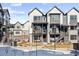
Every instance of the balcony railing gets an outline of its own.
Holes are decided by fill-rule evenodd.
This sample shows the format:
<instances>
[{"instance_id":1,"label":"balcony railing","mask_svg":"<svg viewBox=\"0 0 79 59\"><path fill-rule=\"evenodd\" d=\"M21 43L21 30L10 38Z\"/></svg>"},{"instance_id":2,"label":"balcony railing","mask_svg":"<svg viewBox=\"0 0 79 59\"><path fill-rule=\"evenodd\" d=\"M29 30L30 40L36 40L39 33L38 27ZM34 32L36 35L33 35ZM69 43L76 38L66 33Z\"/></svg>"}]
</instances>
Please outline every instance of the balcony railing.
<instances>
[{"instance_id":1,"label":"balcony railing","mask_svg":"<svg viewBox=\"0 0 79 59\"><path fill-rule=\"evenodd\" d=\"M43 33L42 32L41 30L33 30L33 34Z\"/></svg>"},{"instance_id":2,"label":"balcony railing","mask_svg":"<svg viewBox=\"0 0 79 59\"><path fill-rule=\"evenodd\" d=\"M75 20L71 21L70 19L70 25L77 25L77 21Z\"/></svg>"},{"instance_id":3,"label":"balcony railing","mask_svg":"<svg viewBox=\"0 0 79 59\"><path fill-rule=\"evenodd\" d=\"M59 30L57 28L55 29L51 30L53 29L50 30L50 34L59 34Z\"/></svg>"},{"instance_id":4,"label":"balcony railing","mask_svg":"<svg viewBox=\"0 0 79 59\"><path fill-rule=\"evenodd\" d=\"M60 22L60 20L50 20L50 24L51 23L59 24Z\"/></svg>"},{"instance_id":5,"label":"balcony railing","mask_svg":"<svg viewBox=\"0 0 79 59\"><path fill-rule=\"evenodd\" d=\"M34 35L35 34L40 34L38 33L45 34L47 33L47 30L41 30L43 29L39 30L33 30Z\"/></svg>"},{"instance_id":6,"label":"balcony railing","mask_svg":"<svg viewBox=\"0 0 79 59\"><path fill-rule=\"evenodd\" d=\"M50 31L50 34L61 34L59 32L55 31Z\"/></svg>"}]
</instances>

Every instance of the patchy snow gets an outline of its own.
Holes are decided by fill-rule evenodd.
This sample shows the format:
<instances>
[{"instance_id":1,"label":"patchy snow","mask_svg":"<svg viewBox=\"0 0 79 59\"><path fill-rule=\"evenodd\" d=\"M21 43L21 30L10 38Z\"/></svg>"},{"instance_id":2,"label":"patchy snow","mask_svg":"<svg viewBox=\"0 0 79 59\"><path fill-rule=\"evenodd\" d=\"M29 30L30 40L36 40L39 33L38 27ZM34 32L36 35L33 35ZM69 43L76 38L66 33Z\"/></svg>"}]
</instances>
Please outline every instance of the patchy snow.
<instances>
[{"instance_id":1,"label":"patchy snow","mask_svg":"<svg viewBox=\"0 0 79 59\"><path fill-rule=\"evenodd\" d=\"M20 56L25 56L23 55L28 56L28 55L31 56L36 56L36 54L39 56L60 56L58 55L63 56L63 55L66 56L70 56L68 55L72 56L73 54L70 53L71 51L57 50L48 49L42 48L37 48L31 47L27 47L21 48L23 47L17 47L5 45L0 45L0 55L3 55L1 56L6 55L11 55L11 56L15 55Z\"/></svg>"}]
</instances>

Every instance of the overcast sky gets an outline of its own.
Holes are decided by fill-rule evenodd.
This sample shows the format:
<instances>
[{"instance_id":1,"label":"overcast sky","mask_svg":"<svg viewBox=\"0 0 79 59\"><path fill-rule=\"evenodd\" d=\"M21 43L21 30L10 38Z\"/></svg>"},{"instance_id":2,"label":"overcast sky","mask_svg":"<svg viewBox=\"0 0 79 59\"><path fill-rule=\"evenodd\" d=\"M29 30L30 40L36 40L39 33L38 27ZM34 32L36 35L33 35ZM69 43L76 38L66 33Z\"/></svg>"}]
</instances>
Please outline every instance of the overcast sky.
<instances>
[{"instance_id":1,"label":"overcast sky","mask_svg":"<svg viewBox=\"0 0 79 59\"><path fill-rule=\"evenodd\" d=\"M11 17L11 21L9 22L14 23L18 21L22 23L26 22L28 19L28 14L33 8L37 8L43 12L44 14L49 11L52 7L56 6L60 9L65 13L69 11L70 9L74 7L78 9L79 11L79 4L75 3L73 4L69 3L71 4L67 3L68 4L64 3L22 3L24 4L20 3L2 3L2 7L5 9L8 9Z\"/></svg>"}]
</instances>

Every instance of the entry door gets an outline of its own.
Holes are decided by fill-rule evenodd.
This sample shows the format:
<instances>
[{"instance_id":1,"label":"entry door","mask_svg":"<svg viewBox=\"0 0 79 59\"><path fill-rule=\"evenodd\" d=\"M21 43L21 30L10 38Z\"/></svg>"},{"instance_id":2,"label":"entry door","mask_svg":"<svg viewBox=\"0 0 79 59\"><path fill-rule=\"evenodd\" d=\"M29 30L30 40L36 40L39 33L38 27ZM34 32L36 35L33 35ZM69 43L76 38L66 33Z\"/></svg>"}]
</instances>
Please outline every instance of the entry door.
<instances>
[{"instance_id":1,"label":"entry door","mask_svg":"<svg viewBox=\"0 0 79 59\"><path fill-rule=\"evenodd\" d=\"M73 43L73 49L78 50L79 50L79 43Z\"/></svg>"}]
</instances>

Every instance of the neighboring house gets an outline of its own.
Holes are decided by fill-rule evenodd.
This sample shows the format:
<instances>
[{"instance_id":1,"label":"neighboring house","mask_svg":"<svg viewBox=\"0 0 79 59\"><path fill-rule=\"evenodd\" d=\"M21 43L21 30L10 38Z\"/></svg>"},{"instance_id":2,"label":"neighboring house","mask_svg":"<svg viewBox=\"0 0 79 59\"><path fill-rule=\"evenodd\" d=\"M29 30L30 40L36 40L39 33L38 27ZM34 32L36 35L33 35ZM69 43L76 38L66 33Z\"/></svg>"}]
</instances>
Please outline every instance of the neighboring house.
<instances>
[{"instance_id":1,"label":"neighboring house","mask_svg":"<svg viewBox=\"0 0 79 59\"><path fill-rule=\"evenodd\" d=\"M8 41L9 33L10 20L10 15L8 9L2 9L1 7L0 11L1 11L0 14L0 38L2 37L2 39L0 39L2 41L3 42L7 42ZM1 6L1 3L0 5ZM2 12L2 13L1 14L1 12Z\"/></svg>"},{"instance_id":2,"label":"neighboring house","mask_svg":"<svg viewBox=\"0 0 79 59\"><path fill-rule=\"evenodd\" d=\"M12 37L13 40L18 39L22 40L25 39L29 39L29 21L28 21L23 24L19 23L21 22L16 22L15 24L11 24L11 26L10 30L13 38Z\"/></svg>"},{"instance_id":3,"label":"neighboring house","mask_svg":"<svg viewBox=\"0 0 79 59\"><path fill-rule=\"evenodd\" d=\"M79 18L78 20L79 16L79 11L75 8L73 8L65 14L57 7L56 6L51 9L44 15L39 9L35 8L31 11L28 13L29 20L30 26L29 24L30 30L29 29L30 37L30 42L35 42L36 41L49 43L54 42L58 42L62 41L68 43L66 42L77 43L78 42L79 34Z\"/></svg>"},{"instance_id":4,"label":"neighboring house","mask_svg":"<svg viewBox=\"0 0 79 59\"><path fill-rule=\"evenodd\" d=\"M22 25L24 25L19 22L16 22L14 25L14 30L13 28L14 34L14 36L20 36L22 33Z\"/></svg>"},{"instance_id":5,"label":"neighboring house","mask_svg":"<svg viewBox=\"0 0 79 59\"><path fill-rule=\"evenodd\" d=\"M2 28L4 21L3 17L4 19L4 15L3 10L1 3L0 6L0 42L2 39L3 35Z\"/></svg>"}]
</instances>

